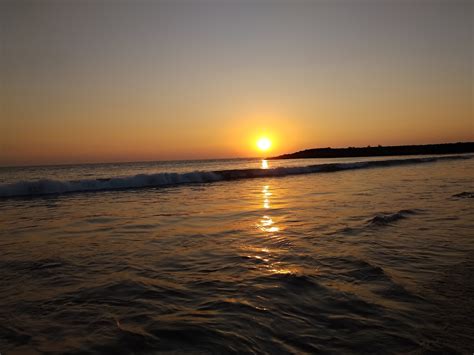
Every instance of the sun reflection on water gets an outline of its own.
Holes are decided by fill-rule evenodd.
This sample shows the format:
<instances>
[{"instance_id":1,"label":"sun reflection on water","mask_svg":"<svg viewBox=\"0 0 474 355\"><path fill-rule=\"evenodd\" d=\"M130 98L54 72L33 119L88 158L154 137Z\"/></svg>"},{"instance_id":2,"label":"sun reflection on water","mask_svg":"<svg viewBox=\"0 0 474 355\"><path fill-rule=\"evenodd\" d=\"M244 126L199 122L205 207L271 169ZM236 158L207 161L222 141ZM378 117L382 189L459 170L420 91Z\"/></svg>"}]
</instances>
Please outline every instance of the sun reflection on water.
<instances>
[{"instance_id":1,"label":"sun reflection on water","mask_svg":"<svg viewBox=\"0 0 474 355\"><path fill-rule=\"evenodd\" d=\"M274 225L274 222L272 218L266 215L265 214L259 222L259 228L264 232L277 232L281 229L280 228Z\"/></svg>"},{"instance_id":2,"label":"sun reflection on water","mask_svg":"<svg viewBox=\"0 0 474 355\"><path fill-rule=\"evenodd\" d=\"M262 206L263 210L262 217L257 220L255 227L258 232L258 236L263 237L255 240L255 244L242 246L245 256L248 260L252 260L253 267L265 273L285 275L286 274L298 274L300 269L296 266L280 260L280 257L286 253L286 237L282 233L283 228L276 223L281 223L275 216L271 217L271 203L273 194L269 185L264 185L261 190L260 198L264 201ZM264 245L270 245L270 248Z\"/></svg>"},{"instance_id":3,"label":"sun reflection on water","mask_svg":"<svg viewBox=\"0 0 474 355\"><path fill-rule=\"evenodd\" d=\"M261 169L268 169L269 167L268 161L266 159L262 159L261 164Z\"/></svg>"},{"instance_id":4,"label":"sun reflection on water","mask_svg":"<svg viewBox=\"0 0 474 355\"><path fill-rule=\"evenodd\" d=\"M264 185L262 190L263 196L263 208L265 209L269 209L270 207L270 199L269 199L272 194L269 190L269 186L268 185Z\"/></svg>"},{"instance_id":5,"label":"sun reflection on water","mask_svg":"<svg viewBox=\"0 0 474 355\"><path fill-rule=\"evenodd\" d=\"M264 214L257 224L260 230L264 232L271 233L277 232L281 229L280 228L276 226L273 219L268 214ZM270 199L272 195L269 185L264 185L262 189L263 203L263 208L266 210L270 209L271 205L270 203Z\"/></svg>"}]
</instances>

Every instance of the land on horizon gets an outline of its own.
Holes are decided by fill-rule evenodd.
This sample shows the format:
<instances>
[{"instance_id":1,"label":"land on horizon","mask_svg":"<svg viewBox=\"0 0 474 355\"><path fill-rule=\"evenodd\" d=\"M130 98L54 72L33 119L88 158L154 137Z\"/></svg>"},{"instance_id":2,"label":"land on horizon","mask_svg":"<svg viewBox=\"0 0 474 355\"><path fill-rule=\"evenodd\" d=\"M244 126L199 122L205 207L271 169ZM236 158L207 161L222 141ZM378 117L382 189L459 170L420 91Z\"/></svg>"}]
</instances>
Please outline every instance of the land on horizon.
<instances>
[{"instance_id":1,"label":"land on horizon","mask_svg":"<svg viewBox=\"0 0 474 355\"><path fill-rule=\"evenodd\" d=\"M267 158L270 159L293 159L316 158L331 158L354 157L386 156L405 155L423 155L446 154L453 154L470 153L474 152L474 142L459 142L455 143L432 144L422 145L378 146L336 148L314 148Z\"/></svg>"}]
</instances>

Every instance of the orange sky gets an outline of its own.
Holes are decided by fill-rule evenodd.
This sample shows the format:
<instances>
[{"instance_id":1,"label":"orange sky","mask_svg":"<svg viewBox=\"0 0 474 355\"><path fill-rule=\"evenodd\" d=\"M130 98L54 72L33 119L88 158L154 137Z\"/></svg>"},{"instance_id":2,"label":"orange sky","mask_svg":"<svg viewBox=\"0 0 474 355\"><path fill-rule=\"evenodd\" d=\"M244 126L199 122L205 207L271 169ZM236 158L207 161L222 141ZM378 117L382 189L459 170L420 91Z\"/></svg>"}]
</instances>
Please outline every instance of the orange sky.
<instances>
[{"instance_id":1,"label":"orange sky","mask_svg":"<svg viewBox=\"0 0 474 355\"><path fill-rule=\"evenodd\" d=\"M254 141L263 134L273 139L272 155L315 147L436 143L474 140L473 83L472 1L390 2L231 2L227 3L209 2L23 2L7 1L0 4L0 22L5 25L0 33L2 45L0 56L0 165L239 157L258 156Z\"/></svg>"}]
</instances>

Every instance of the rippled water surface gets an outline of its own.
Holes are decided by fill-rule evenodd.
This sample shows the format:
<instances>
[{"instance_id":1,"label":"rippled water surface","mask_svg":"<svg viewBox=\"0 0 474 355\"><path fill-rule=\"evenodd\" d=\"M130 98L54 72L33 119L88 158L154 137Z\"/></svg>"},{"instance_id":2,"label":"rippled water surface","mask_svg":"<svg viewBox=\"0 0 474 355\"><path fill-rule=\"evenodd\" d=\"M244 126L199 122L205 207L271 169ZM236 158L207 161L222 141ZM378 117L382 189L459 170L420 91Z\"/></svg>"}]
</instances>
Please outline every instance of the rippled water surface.
<instances>
[{"instance_id":1,"label":"rippled water surface","mask_svg":"<svg viewBox=\"0 0 474 355\"><path fill-rule=\"evenodd\" d=\"M0 349L1 353L218 353L367 353L448 352L473 353L474 327L472 317L474 290L474 159L465 159L279 177L268 177L166 187L62 194L25 198L0 199ZM9 170L1 181L8 181L22 172ZM49 171L49 177L61 177L60 171ZM36 171L27 176L41 177L41 172Z\"/></svg>"}]
</instances>

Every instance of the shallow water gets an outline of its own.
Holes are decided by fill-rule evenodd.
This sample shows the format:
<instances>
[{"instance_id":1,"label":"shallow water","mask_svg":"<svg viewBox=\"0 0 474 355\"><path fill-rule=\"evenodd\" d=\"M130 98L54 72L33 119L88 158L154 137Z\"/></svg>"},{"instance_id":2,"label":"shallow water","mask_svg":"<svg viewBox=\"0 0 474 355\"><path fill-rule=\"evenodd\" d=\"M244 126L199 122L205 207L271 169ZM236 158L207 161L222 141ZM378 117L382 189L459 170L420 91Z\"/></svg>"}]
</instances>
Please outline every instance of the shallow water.
<instances>
[{"instance_id":1,"label":"shallow water","mask_svg":"<svg viewBox=\"0 0 474 355\"><path fill-rule=\"evenodd\" d=\"M474 201L474 159L467 159L279 177L269 177L167 187L78 193L0 200L0 352L103 353L183 353L361 353L454 352L473 353L474 325L468 314L473 309ZM48 177L31 167L27 177L76 178L48 167ZM9 169L1 181L11 182L23 173ZM132 174L129 166L119 170L124 177ZM254 160L230 169L250 168ZM154 173L153 167L147 167L146 173Z\"/></svg>"}]
</instances>

